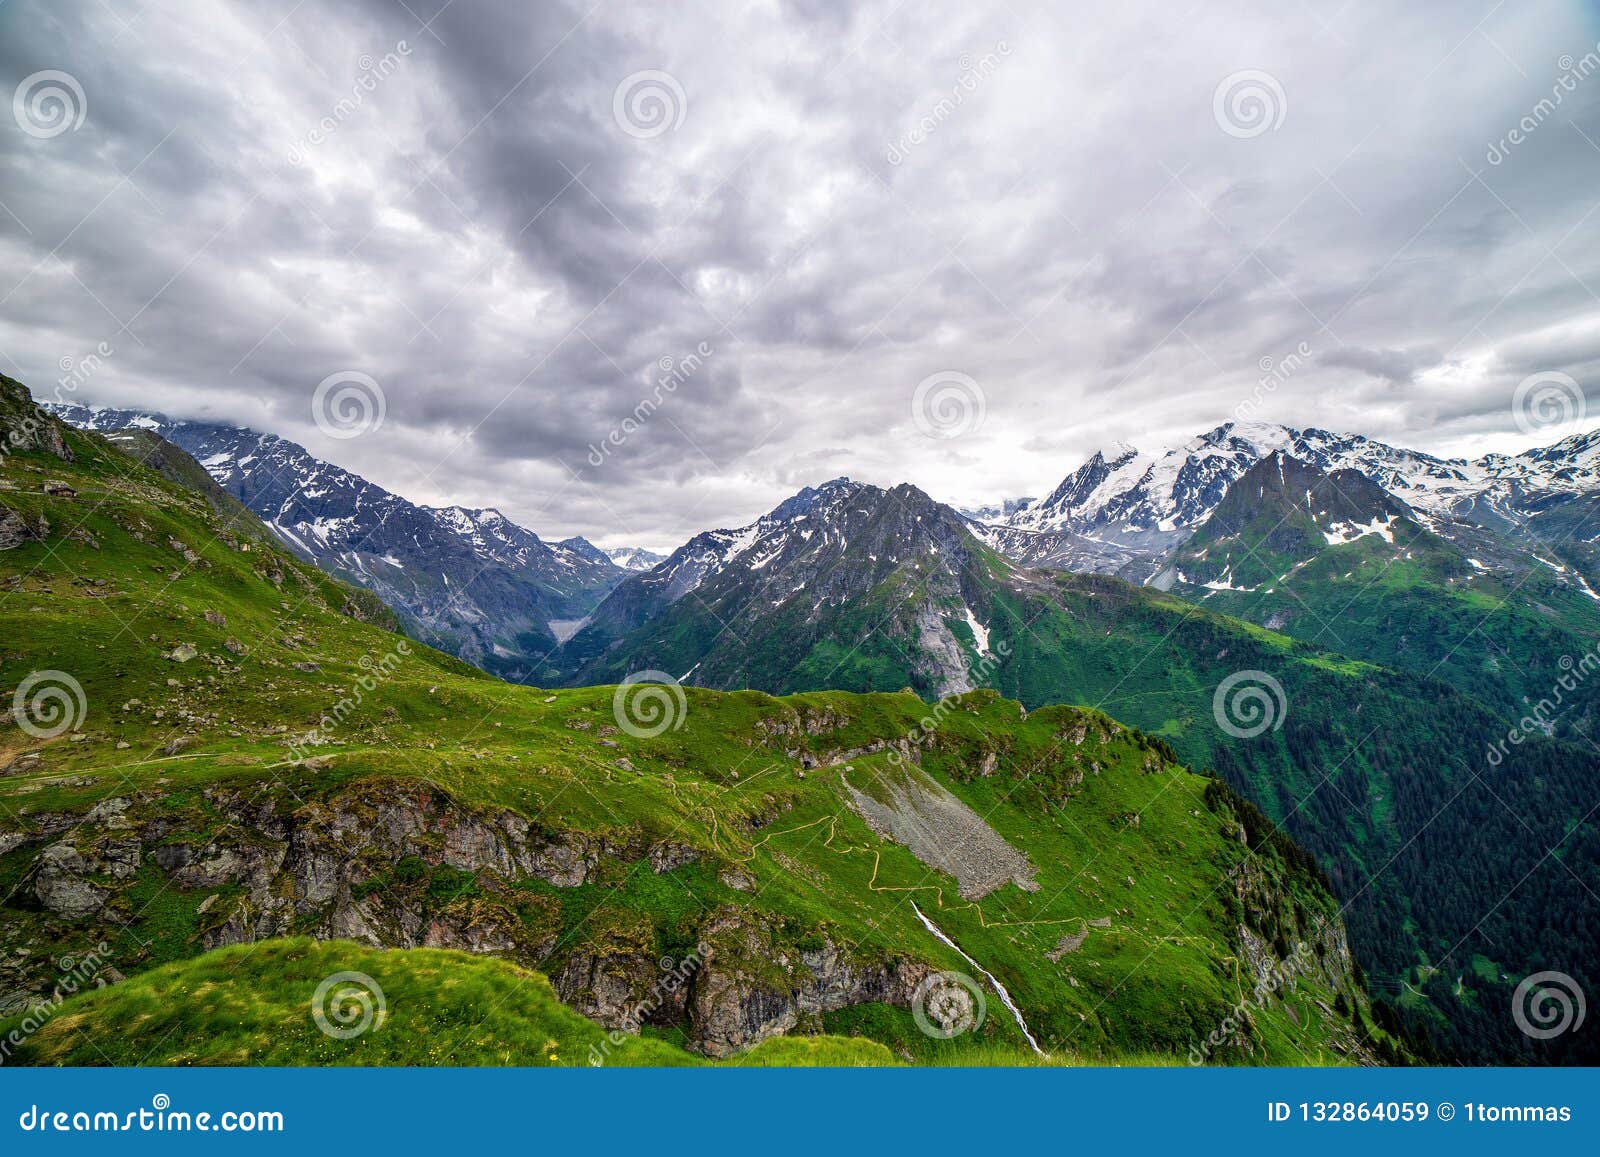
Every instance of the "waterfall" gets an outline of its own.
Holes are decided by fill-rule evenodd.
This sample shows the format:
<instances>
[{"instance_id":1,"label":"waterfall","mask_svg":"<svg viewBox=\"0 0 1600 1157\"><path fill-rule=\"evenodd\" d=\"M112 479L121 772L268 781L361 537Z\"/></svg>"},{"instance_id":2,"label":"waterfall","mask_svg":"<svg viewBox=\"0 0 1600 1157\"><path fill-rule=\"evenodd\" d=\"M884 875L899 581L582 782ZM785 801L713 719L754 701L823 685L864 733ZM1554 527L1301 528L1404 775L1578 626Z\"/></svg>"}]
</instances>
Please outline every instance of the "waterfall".
<instances>
[{"instance_id":1,"label":"waterfall","mask_svg":"<svg viewBox=\"0 0 1600 1157\"><path fill-rule=\"evenodd\" d=\"M913 901L913 910L924 926L940 941L955 951L989 981L1012 1016L1035 1053L1042 1057L1047 1056L1029 1029L1021 1012L1002 983L968 954L925 915Z\"/></svg>"}]
</instances>

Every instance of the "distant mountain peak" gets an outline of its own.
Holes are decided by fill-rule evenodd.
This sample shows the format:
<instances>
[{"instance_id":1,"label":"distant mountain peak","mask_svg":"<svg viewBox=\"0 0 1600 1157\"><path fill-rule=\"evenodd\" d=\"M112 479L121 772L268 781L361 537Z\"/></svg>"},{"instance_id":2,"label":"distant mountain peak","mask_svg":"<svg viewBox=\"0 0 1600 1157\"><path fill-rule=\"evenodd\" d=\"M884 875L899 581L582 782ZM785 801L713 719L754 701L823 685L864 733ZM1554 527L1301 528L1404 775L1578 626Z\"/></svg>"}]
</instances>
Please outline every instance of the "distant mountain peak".
<instances>
[{"instance_id":1,"label":"distant mountain peak","mask_svg":"<svg viewBox=\"0 0 1600 1157\"><path fill-rule=\"evenodd\" d=\"M1155 578L1155 585L1165 588L1177 583L1217 590L1254 592L1287 577L1329 548L1355 542L1374 535L1396 553L1403 553L1424 531L1407 507L1361 473L1350 469L1328 470L1281 450L1273 450L1232 483L1223 499L1173 557L1171 566Z\"/></svg>"},{"instance_id":2,"label":"distant mountain peak","mask_svg":"<svg viewBox=\"0 0 1600 1157\"><path fill-rule=\"evenodd\" d=\"M194 457L216 482L264 521L282 541L329 573L372 591L390 605L415 636L507 678L523 677L557 643L551 623L581 619L623 575L608 559L588 559L548 544L495 508L427 507L415 504L278 436L228 424L172 421L159 415L100 407L57 405L51 409L69 424L102 431L136 427L154 431Z\"/></svg>"},{"instance_id":3,"label":"distant mountain peak","mask_svg":"<svg viewBox=\"0 0 1600 1157\"><path fill-rule=\"evenodd\" d=\"M974 639L987 639L987 630L970 609L982 600L967 590L980 551L966 519L910 483L887 489L842 478L817 487L806 487L750 525L701 533L646 573L630 576L598 606L586 625L564 646L561 664L571 677L608 682L624 637L639 661L710 686L738 681L739 655L748 639L775 632L801 647L800 639L828 634L826 625L881 605L877 621L919 676L942 694L970 688L964 644L946 619L967 623Z\"/></svg>"},{"instance_id":4,"label":"distant mountain peak","mask_svg":"<svg viewBox=\"0 0 1600 1157\"><path fill-rule=\"evenodd\" d=\"M665 556L644 548L636 547L622 547L608 550L604 552L612 563L625 571L640 572L650 570L665 560Z\"/></svg>"},{"instance_id":5,"label":"distant mountain peak","mask_svg":"<svg viewBox=\"0 0 1600 1157\"><path fill-rule=\"evenodd\" d=\"M1096 449L1088 457L1086 461L1098 460L1114 467L1139 456L1140 452L1137 447L1128 442L1121 440L1117 440L1105 446Z\"/></svg>"}]
</instances>

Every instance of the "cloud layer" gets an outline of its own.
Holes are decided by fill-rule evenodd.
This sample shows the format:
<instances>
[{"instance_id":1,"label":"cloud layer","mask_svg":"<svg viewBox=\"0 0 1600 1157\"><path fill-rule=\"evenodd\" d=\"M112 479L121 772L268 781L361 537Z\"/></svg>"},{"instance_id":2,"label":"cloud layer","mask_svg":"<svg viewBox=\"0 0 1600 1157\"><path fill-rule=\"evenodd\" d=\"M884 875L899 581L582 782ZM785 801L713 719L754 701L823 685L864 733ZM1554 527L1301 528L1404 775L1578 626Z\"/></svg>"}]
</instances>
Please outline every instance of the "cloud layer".
<instances>
[{"instance_id":1,"label":"cloud layer","mask_svg":"<svg viewBox=\"0 0 1600 1157\"><path fill-rule=\"evenodd\" d=\"M544 534L669 547L703 527L743 523L800 485L844 473L968 503L1047 489L1099 443L1173 444L1242 412L1450 453L1519 448L1571 430L1526 430L1511 409L1519 381L1553 371L1600 390L1600 254L1590 242L1600 178L1600 21L1585 5L1478 3L1230 6L1122 2L1069 11L1052 4L619 3L422 2L207 4L85 2L0 7L0 81L18 97L0 131L0 367L47 395L65 377L78 399L243 422L278 432L418 500L497 506ZM354 370L382 388L384 424L357 437L335 438L312 410L319 382Z\"/></svg>"}]
</instances>

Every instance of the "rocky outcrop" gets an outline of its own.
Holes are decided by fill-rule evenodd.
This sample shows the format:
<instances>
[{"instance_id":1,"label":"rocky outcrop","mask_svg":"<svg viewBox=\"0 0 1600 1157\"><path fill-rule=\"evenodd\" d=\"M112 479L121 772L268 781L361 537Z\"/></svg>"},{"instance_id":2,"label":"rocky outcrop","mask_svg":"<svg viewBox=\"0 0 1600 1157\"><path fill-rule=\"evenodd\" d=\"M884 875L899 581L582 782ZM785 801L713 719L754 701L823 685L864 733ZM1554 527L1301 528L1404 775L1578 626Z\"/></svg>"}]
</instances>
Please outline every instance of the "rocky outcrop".
<instances>
[{"instance_id":1,"label":"rocky outcrop","mask_svg":"<svg viewBox=\"0 0 1600 1157\"><path fill-rule=\"evenodd\" d=\"M774 936L771 928L738 910L722 909L701 928L707 950L689 996L689 1027L698 1047L709 1056L723 1057L794 1029L819 1025L820 1014L863 1003L883 1003L907 1007L917 986L933 969L924 963L899 956L876 961L859 959L824 936L818 946L795 950L784 945Z\"/></svg>"},{"instance_id":2,"label":"rocky outcrop","mask_svg":"<svg viewBox=\"0 0 1600 1157\"><path fill-rule=\"evenodd\" d=\"M48 535L49 523L43 516L29 517L0 503L0 550L10 550L32 541L43 541Z\"/></svg>"},{"instance_id":3,"label":"rocky outcrop","mask_svg":"<svg viewBox=\"0 0 1600 1157\"><path fill-rule=\"evenodd\" d=\"M31 451L42 452L71 463L75 458L63 436L61 422L46 415L33 405L31 395L19 382L0 374L0 454Z\"/></svg>"},{"instance_id":4,"label":"rocky outcrop","mask_svg":"<svg viewBox=\"0 0 1600 1157\"><path fill-rule=\"evenodd\" d=\"M1357 1009L1370 1005L1348 942L1347 929L1336 911L1318 909L1299 901L1267 868L1260 853L1243 856L1231 874L1233 907L1237 918L1235 948L1240 963L1239 986L1245 997L1232 1015L1243 1030L1227 1034L1223 1047L1236 1048L1248 1057L1255 1054L1254 1012L1283 1000L1303 983L1315 984ZM1323 1004L1323 1027L1334 1050L1360 1064L1382 1063L1363 1033L1350 1021ZM1236 824L1232 834L1242 846L1249 844L1243 824Z\"/></svg>"},{"instance_id":5,"label":"rocky outcrop","mask_svg":"<svg viewBox=\"0 0 1600 1157\"><path fill-rule=\"evenodd\" d=\"M7 851L35 843L40 849L26 879L26 899L60 931L53 941L106 937L144 915L128 888L148 870L165 876L164 893L194 902L196 950L304 933L386 947L442 947L504 957L547 972L562 999L608 1028L637 1031L642 1024L680 1025L698 1050L719 1057L796 1028L816 1028L822 1013L873 1000L906 1006L928 966L908 959L859 957L818 933L796 940L795 929L775 927L777 917L734 906L721 907L694 930L701 946L684 958L665 953L650 915L630 908L596 908L565 936L561 902L546 889L575 889L639 872L670 873L705 858L703 849L628 828L601 834L543 829L511 810L471 809L428 784L380 779L347 784L331 796L302 803L220 787L204 792L208 824L198 831L141 797L108 798L82 817L35 817L35 831L5 834ZM747 890L754 884L742 870L724 863L719 872ZM50 984L48 953L37 953L39 991Z\"/></svg>"}]
</instances>

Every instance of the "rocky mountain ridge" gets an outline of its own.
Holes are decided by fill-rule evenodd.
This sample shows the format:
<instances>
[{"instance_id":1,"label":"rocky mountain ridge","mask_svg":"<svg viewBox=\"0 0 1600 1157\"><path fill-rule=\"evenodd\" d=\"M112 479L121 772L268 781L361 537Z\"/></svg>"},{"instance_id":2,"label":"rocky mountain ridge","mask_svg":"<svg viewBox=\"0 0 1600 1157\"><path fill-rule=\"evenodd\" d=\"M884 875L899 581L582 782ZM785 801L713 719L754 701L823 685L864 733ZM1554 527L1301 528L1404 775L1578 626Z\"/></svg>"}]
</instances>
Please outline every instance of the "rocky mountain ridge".
<instances>
[{"instance_id":1,"label":"rocky mountain ridge","mask_svg":"<svg viewBox=\"0 0 1600 1157\"><path fill-rule=\"evenodd\" d=\"M607 558L547 542L494 509L419 506L343 468L318 459L293 441L225 424L179 421L139 411L57 405L52 412L78 428L103 431L142 429L159 435L195 457L216 482L258 516L287 546L334 576L373 591L394 609L412 634L475 665L512 680L525 677L557 643L557 624L580 619L627 573Z\"/></svg>"},{"instance_id":2,"label":"rocky mountain ridge","mask_svg":"<svg viewBox=\"0 0 1600 1157\"><path fill-rule=\"evenodd\" d=\"M1361 436L1257 422L1227 422L1179 447L1146 454L1123 442L1093 453L1047 497L996 521L982 522L978 533L994 546L1026 563L1117 575L1144 582L1160 571L1160 559L1183 543L1223 500L1232 484L1269 455L1279 452L1326 471L1354 470L1405 504L1432 527L1448 532L1450 523L1472 523L1577 555L1587 574L1594 575L1600 524L1575 537L1569 532L1576 516L1586 519L1600 491L1600 430L1576 435L1516 455L1490 454L1476 460L1448 459L1393 446Z\"/></svg>"}]
</instances>

